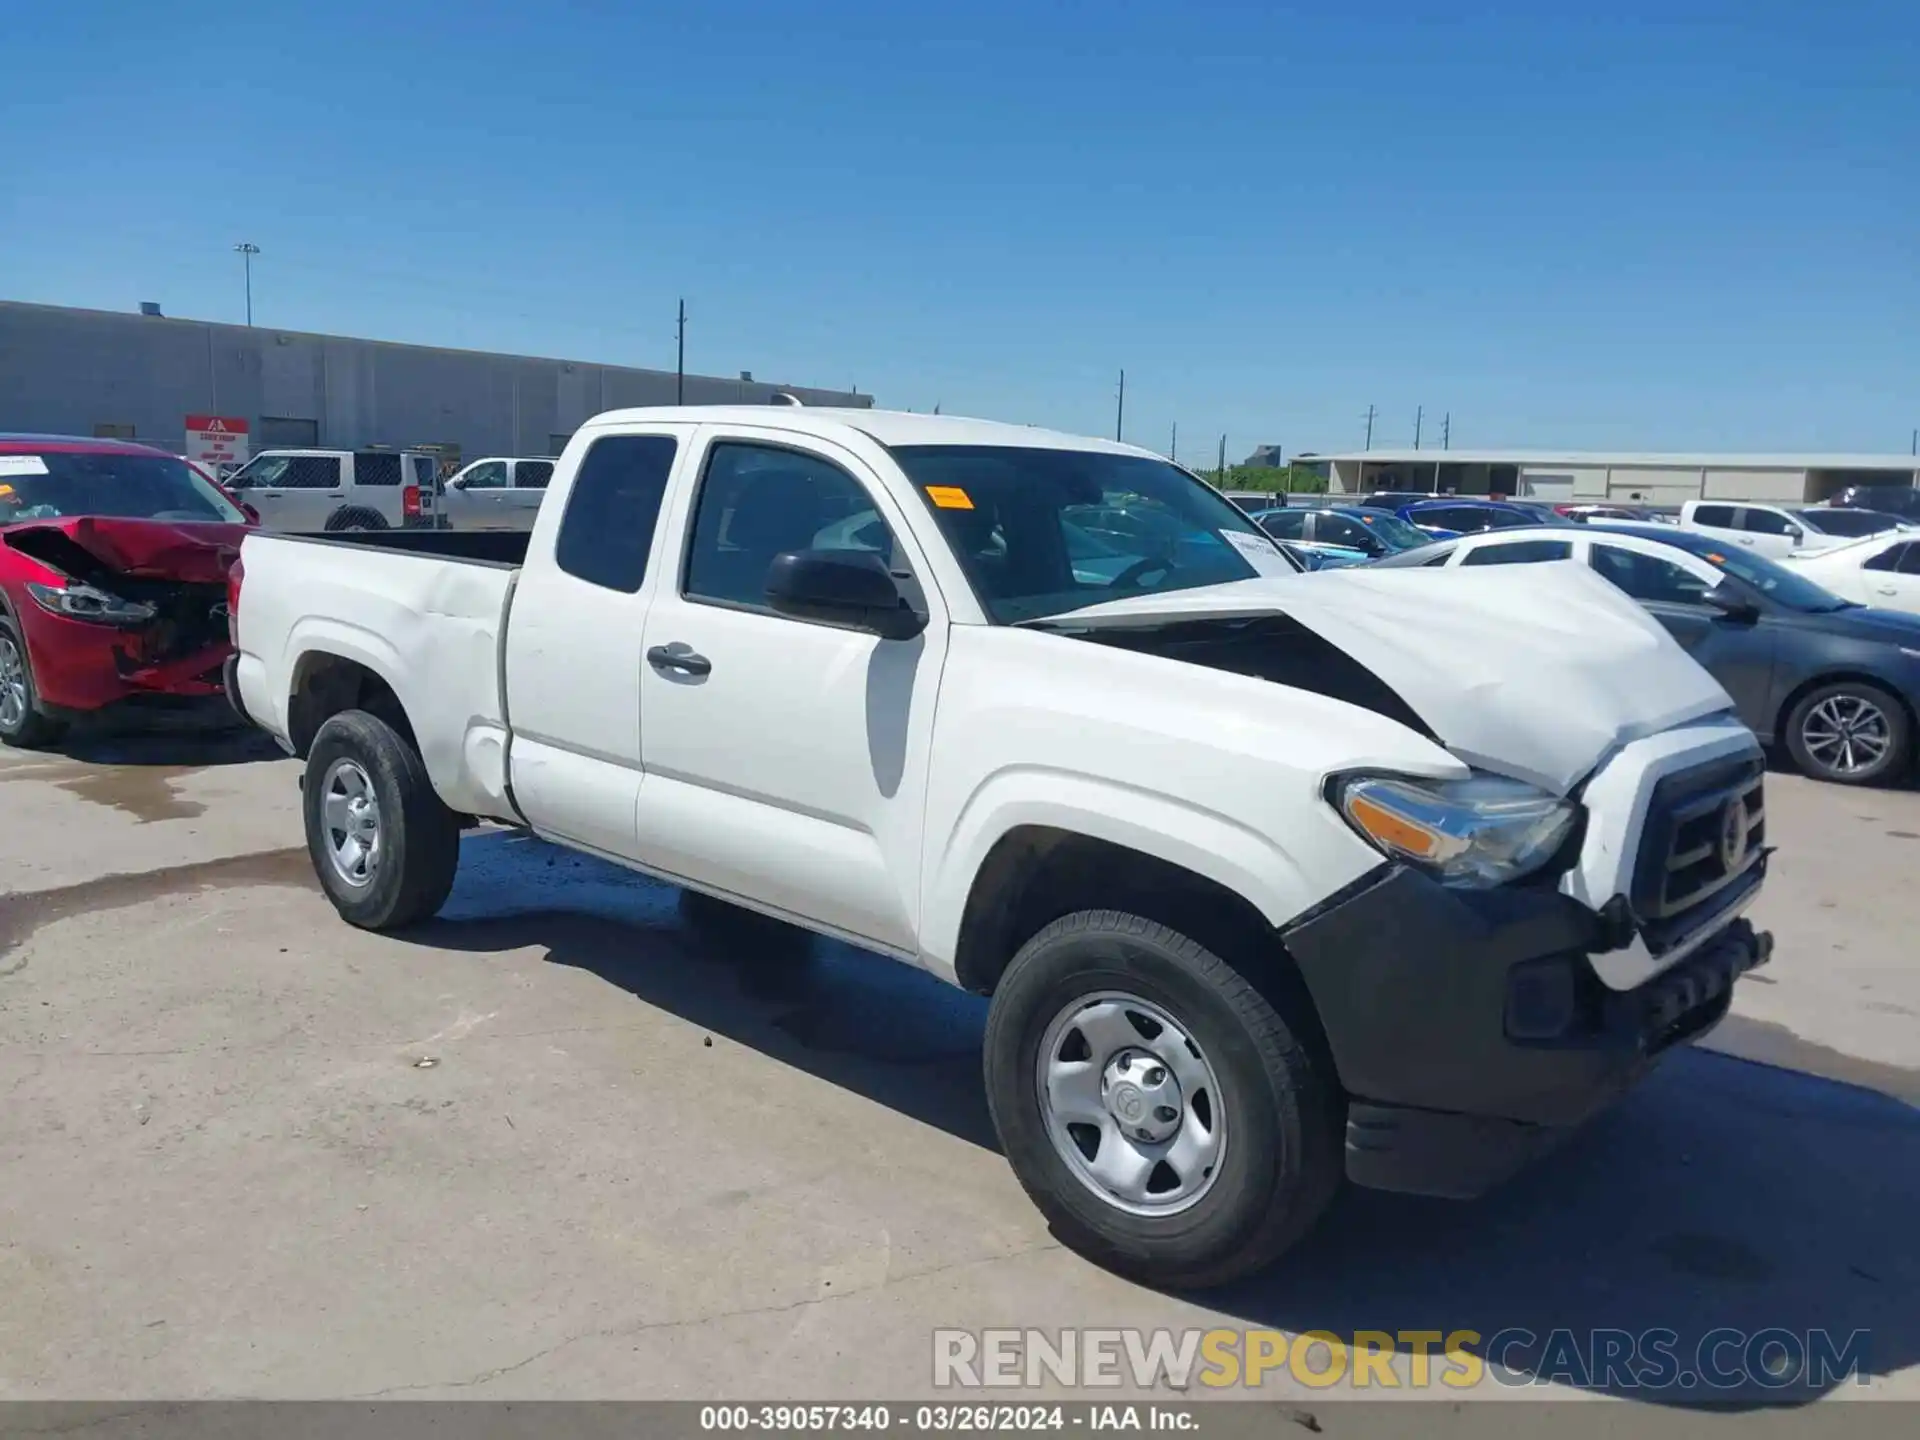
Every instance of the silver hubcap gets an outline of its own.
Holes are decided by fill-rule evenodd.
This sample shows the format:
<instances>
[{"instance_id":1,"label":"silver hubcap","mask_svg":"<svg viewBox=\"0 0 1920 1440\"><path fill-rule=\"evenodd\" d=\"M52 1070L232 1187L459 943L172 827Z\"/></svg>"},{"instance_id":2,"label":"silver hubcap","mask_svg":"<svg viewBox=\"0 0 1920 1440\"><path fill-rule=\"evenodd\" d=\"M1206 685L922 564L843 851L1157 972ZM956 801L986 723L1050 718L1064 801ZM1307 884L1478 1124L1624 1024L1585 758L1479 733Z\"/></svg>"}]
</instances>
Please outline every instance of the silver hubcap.
<instances>
[{"instance_id":1,"label":"silver hubcap","mask_svg":"<svg viewBox=\"0 0 1920 1440\"><path fill-rule=\"evenodd\" d=\"M28 706L27 674L24 659L12 637L0 636L0 726L10 729L19 725L26 717Z\"/></svg>"},{"instance_id":2,"label":"silver hubcap","mask_svg":"<svg viewBox=\"0 0 1920 1440\"><path fill-rule=\"evenodd\" d=\"M350 886L364 887L373 881L382 857L381 815L373 787L365 770L352 759L335 760L326 773L321 790L322 823L328 856L337 875Z\"/></svg>"},{"instance_id":3,"label":"silver hubcap","mask_svg":"<svg viewBox=\"0 0 1920 1440\"><path fill-rule=\"evenodd\" d=\"M1140 1215L1165 1215L1182 1211L1199 1201L1212 1186L1225 1150L1224 1117L1219 1081L1197 1044L1165 1009L1125 992L1105 992L1071 1002L1050 1023L1040 1047L1036 1080L1042 1117L1057 1152L1080 1181L1113 1206Z\"/></svg>"},{"instance_id":4,"label":"silver hubcap","mask_svg":"<svg viewBox=\"0 0 1920 1440\"><path fill-rule=\"evenodd\" d=\"M1883 761L1892 742L1891 725L1883 710L1870 700L1858 695L1839 694L1822 700L1810 710L1802 726L1802 742L1809 755L1832 774L1856 774L1871 770Z\"/></svg>"}]
</instances>

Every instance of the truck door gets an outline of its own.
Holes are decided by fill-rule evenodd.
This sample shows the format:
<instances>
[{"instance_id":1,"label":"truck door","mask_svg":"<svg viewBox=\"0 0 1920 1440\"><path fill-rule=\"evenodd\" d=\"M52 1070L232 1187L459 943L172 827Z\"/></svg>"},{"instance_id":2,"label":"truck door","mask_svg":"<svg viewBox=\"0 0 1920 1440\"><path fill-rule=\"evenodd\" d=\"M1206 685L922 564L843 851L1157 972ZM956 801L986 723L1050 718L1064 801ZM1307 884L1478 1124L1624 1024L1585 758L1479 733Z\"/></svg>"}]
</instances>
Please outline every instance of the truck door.
<instances>
[{"instance_id":1,"label":"truck door","mask_svg":"<svg viewBox=\"0 0 1920 1440\"><path fill-rule=\"evenodd\" d=\"M459 530L486 530L503 528L508 480L507 462L501 460L477 461L448 482L443 503L448 528Z\"/></svg>"},{"instance_id":2,"label":"truck door","mask_svg":"<svg viewBox=\"0 0 1920 1440\"><path fill-rule=\"evenodd\" d=\"M644 616L663 563L655 560L657 523L670 475L693 433L692 425L660 425L591 439L564 494L565 510L535 529L509 611L505 656L507 712L512 731L510 773L516 804L535 830L620 858L635 857L636 807L642 780L641 688Z\"/></svg>"},{"instance_id":3,"label":"truck door","mask_svg":"<svg viewBox=\"0 0 1920 1440\"><path fill-rule=\"evenodd\" d=\"M664 532L680 543L662 556L660 583L648 612L641 686L641 754L647 773L638 808L638 856L642 863L898 953L915 953L925 782L935 696L947 646L946 609L931 583L923 586L932 623L906 642L774 614L764 599L769 566L784 551L866 549L886 556L898 576L930 573L893 499L864 460L834 444L779 431L705 430L699 483L676 486Z\"/></svg>"}]
</instances>

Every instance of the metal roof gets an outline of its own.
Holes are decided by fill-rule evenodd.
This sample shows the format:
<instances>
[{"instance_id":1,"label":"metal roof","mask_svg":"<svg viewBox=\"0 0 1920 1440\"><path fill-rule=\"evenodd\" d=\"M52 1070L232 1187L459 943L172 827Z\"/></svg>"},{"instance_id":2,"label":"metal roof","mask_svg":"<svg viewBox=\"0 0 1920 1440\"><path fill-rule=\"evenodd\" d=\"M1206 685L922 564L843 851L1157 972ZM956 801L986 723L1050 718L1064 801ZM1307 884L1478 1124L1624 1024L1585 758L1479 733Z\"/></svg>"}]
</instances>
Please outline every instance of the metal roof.
<instances>
[{"instance_id":1,"label":"metal roof","mask_svg":"<svg viewBox=\"0 0 1920 1440\"><path fill-rule=\"evenodd\" d=\"M1724 453L1515 450L1380 449L1295 455L1296 464L1328 461L1397 464L1446 464L1451 463L1600 468L1783 470L1877 470L1910 474L1920 470L1920 457L1887 454L1811 453Z\"/></svg>"}]
</instances>

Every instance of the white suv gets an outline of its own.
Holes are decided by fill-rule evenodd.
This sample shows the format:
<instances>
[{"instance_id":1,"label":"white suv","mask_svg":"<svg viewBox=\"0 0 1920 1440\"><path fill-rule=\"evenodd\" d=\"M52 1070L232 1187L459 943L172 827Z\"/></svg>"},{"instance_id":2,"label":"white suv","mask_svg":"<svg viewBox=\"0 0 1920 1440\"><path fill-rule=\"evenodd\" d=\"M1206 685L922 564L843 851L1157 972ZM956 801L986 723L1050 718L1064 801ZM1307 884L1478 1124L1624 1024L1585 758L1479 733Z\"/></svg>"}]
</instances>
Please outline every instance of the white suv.
<instances>
[{"instance_id":1,"label":"white suv","mask_svg":"<svg viewBox=\"0 0 1920 1440\"><path fill-rule=\"evenodd\" d=\"M374 531L433 525L437 459L426 452L369 450L277 449L260 452L224 483L258 513L264 529L294 533Z\"/></svg>"},{"instance_id":2,"label":"white suv","mask_svg":"<svg viewBox=\"0 0 1920 1440\"><path fill-rule=\"evenodd\" d=\"M1681 508L1681 526L1774 557L1827 550L1895 526L1898 520L1869 511L1843 508L1790 507L1767 504L1702 501L1689 501Z\"/></svg>"}]
</instances>

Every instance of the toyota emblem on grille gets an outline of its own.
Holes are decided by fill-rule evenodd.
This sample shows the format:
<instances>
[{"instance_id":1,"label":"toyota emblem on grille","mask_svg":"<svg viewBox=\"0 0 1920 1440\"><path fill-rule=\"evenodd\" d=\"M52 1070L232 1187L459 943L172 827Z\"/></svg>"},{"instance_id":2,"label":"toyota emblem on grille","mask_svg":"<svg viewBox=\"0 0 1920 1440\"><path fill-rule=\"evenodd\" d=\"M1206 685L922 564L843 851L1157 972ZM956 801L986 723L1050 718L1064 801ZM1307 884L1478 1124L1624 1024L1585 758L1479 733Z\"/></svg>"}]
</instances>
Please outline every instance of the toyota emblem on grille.
<instances>
[{"instance_id":1,"label":"toyota emblem on grille","mask_svg":"<svg viewBox=\"0 0 1920 1440\"><path fill-rule=\"evenodd\" d=\"M1746 807L1742 799L1737 797L1728 803L1722 815L1719 840L1719 856L1724 872L1730 875L1739 868L1746 857L1748 836L1748 823Z\"/></svg>"}]
</instances>

